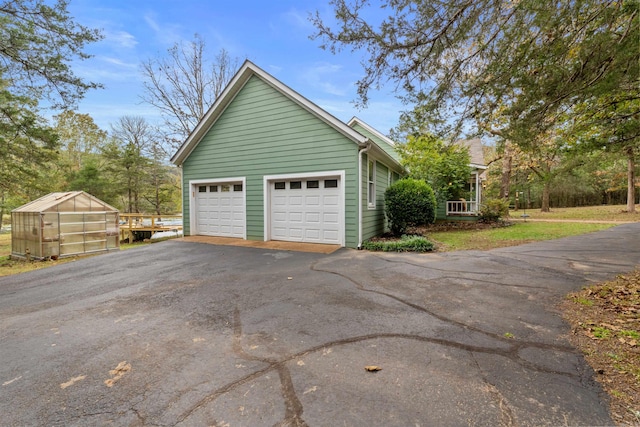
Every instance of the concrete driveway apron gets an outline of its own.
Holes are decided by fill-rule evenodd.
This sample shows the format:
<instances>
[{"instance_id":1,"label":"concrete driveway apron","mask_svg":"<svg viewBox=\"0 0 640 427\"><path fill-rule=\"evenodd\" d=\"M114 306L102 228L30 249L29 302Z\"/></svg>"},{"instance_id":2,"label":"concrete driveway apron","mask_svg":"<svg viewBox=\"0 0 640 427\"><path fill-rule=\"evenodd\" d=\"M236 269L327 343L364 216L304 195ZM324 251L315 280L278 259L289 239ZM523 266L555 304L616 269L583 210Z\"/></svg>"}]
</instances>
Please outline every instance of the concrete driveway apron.
<instances>
[{"instance_id":1,"label":"concrete driveway apron","mask_svg":"<svg viewBox=\"0 0 640 427\"><path fill-rule=\"evenodd\" d=\"M2 425L205 425L214 426L295 425L323 426L538 425L612 425L603 393L581 355L564 339L569 330L554 307L566 293L630 270L640 264L640 222L586 235L483 252L475 251L434 254L382 254L343 249L329 255L169 241L127 251L107 254L0 280L0 412ZM378 366L381 370L369 373L365 366Z\"/></svg>"}]
</instances>

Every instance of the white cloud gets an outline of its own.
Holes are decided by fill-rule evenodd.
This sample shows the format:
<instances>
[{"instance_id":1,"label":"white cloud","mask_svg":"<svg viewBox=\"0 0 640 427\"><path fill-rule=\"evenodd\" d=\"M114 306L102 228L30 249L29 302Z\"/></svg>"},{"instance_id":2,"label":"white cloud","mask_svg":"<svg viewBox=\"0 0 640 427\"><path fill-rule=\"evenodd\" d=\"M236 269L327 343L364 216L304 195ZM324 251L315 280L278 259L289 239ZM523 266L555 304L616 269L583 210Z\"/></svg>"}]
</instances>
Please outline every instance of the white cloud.
<instances>
[{"instance_id":1,"label":"white cloud","mask_svg":"<svg viewBox=\"0 0 640 427\"><path fill-rule=\"evenodd\" d=\"M151 15L152 14L144 14L144 19L147 24L153 31L158 32L160 31L160 27L159 25Z\"/></svg>"},{"instance_id":2,"label":"white cloud","mask_svg":"<svg viewBox=\"0 0 640 427\"><path fill-rule=\"evenodd\" d=\"M280 73L283 69L283 67L275 65L268 65L269 72L272 74L276 74Z\"/></svg>"},{"instance_id":3,"label":"white cloud","mask_svg":"<svg viewBox=\"0 0 640 427\"><path fill-rule=\"evenodd\" d=\"M312 23L308 20L308 12L303 12L293 8L286 12L282 15L282 19L288 24L298 28L306 30L313 27Z\"/></svg>"},{"instance_id":4,"label":"white cloud","mask_svg":"<svg viewBox=\"0 0 640 427\"><path fill-rule=\"evenodd\" d=\"M104 56L100 56L96 58L98 59L105 62L122 68L136 70L138 69L138 64L136 63L126 62L122 60L119 58Z\"/></svg>"},{"instance_id":5,"label":"white cloud","mask_svg":"<svg viewBox=\"0 0 640 427\"><path fill-rule=\"evenodd\" d=\"M117 47L130 49L135 47L138 43L135 37L131 34L125 31L105 31L105 42L118 46Z\"/></svg>"},{"instance_id":6,"label":"white cloud","mask_svg":"<svg viewBox=\"0 0 640 427\"><path fill-rule=\"evenodd\" d=\"M144 15L143 19L155 34L156 40L160 43L167 46L171 46L184 39L181 33L182 28L179 24L159 23L157 20L154 13L148 13Z\"/></svg>"},{"instance_id":7,"label":"white cloud","mask_svg":"<svg viewBox=\"0 0 640 427\"><path fill-rule=\"evenodd\" d=\"M308 68L299 75L299 78L304 84L331 95L342 97L346 95L352 90L353 84L349 83L338 82L344 78L340 73L342 69L342 65L326 63L316 63Z\"/></svg>"}]
</instances>

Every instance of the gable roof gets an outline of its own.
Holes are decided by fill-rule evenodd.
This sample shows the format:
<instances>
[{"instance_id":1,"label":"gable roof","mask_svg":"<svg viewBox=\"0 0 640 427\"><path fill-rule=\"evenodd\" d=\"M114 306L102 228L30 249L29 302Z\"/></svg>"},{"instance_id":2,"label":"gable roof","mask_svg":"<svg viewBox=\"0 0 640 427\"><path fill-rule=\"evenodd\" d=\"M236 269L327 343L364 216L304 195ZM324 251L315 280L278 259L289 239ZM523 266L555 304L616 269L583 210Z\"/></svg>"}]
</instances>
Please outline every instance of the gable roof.
<instances>
[{"instance_id":1,"label":"gable roof","mask_svg":"<svg viewBox=\"0 0 640 427\"><path fill-rule=\"evenodd\" d=\"M374 134L375 140L357 131L284 84L250 61L246 60L224 90L171 159L171 162L177 165L181 165L211 128L252 76L256 76L304 109L309 112L358 145L363 148L369 144L399 168L403 169L396 157L385 145L393 142L377 131L363 122L358 120L359 124Z\"/></svg>"},{"instance_id":2,"label":"gable roof","mask_svg":"<svg viewBox=\"0 0 640 427\"><path fill-rule=\"evenodd\" d=\"M58 211L57 207L65 202L75 199L74 206L78 208L74 211L82 212L97 211L117 211L117 209L89 194L83 191L71 191L67 192L56 192L48 194L15 209L11 212L35 212Z\"/></svg>"},{"instance_id":3,"label":"gable roof","mask_svg":"<svg viewBox=\"0 0 640 427\"><path fill-rule=\"evenodd\" d=\"M471 166L480 169L487 169L485 162L483 148L481 140L476 138L477 139L463 140L459 140L454 143L468 147L469 150Z\"/></svg>"},{"instance_id":4,"label":"gable roof","mask_svg":"<svg viewBox=\"0 0 640 427\"><path fill-rule=\"evenodd\" d=\"M256 76L293 101L298 105L329 125L355 143L361 146L365 146L369 139L290 88L251 62L246 60L239 70L196 127L170 160L175 164L181 165L197 145L252 76Z\"/></svg>"}]
</instances>

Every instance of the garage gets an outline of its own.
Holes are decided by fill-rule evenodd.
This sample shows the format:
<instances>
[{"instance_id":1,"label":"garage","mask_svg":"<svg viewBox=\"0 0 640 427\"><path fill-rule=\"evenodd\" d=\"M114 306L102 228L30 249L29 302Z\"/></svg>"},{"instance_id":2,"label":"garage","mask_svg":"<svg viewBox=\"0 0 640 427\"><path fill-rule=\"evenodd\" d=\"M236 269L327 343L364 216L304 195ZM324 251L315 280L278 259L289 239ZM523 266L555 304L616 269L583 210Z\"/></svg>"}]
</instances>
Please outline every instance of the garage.
<instances>
[{"instance_id":1,"label":"garage","mask_svg":"<svg viewBox=\"0 0 640 427\"><path fill-rule=\"evenodd\" d=\"M195 212L195 223L196 227L195 234L211 236L245 238L245 197L244 184L241 180L231 182L215 182L194 184Z\"/></svg>"},{"instance_id":2,"label":"garage","mask_svg":"<svg viewBox=\"0 0 640 427\"><path fill-rule=\"evenodd\" d=\"M332 244L343 244L343 198L342 181L339 176L328 176L326 177L314 177L282 179L273 179L269 181L270 219L270 239L297 242Z\"/></svg>"},{"instance_id":3,"label":"garage","mask_svg":"<svg viewBox=\"0 0 640 427\"><path fill-rule=\"evenodd\" d=\"M246 61L172 158L172 162L182 168L184 235L235 236L254 241L280 241L311 244L319 243L359 249L365 240L384 233L386 229L383 196L388 186L405 174L391 139L355 117L346 124L250 62ZM234 207L229 200L223 210L221 196L207 187L213 181L232 184L239 180L245 184L243 198L238 196ZM231 218L239 220L232 228ZM219 217L226 214L225 225ZM197 197L203 202L196 207ZM224 196L236 196L231 191Z\"/></svg>"}]
</instances>

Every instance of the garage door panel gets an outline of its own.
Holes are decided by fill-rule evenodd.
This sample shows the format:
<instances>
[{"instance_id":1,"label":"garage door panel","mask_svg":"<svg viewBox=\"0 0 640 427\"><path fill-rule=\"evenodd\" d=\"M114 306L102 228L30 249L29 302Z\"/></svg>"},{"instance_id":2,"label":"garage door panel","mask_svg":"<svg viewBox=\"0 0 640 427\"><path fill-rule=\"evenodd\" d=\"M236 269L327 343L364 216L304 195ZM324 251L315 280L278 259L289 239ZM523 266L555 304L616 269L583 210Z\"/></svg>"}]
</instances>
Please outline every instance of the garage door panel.
<instances>
[{"instance_id":1,"label":"garage door panel","mask_svg":"<svg viewBox=\"0 0 640 427\"><path fill-rule=\"evenodd\" d=\"M341 180L331 177L332 183L326 186L323 179L316 178L288 180L278 180L277 185L272 181L269 185L270 209L270 239L278 240L338 244L342 244L343 226L341 220L343 210Z\"/></svg>"},{"instance_id":2,"label":"garage door panel","mask_svg":"<svg viewBox=\"0 0 640 427\"><path fill-rule=\"evenodd\" d=\"M305 222L310 223L319 224L321 215L320 212L310 212L305 214Z\"/></svg>"},{"instance_id":3,"label":"garage door panel","mask_svg":"<svg viewBox=\"0 0 640 427\"><path fill-rule=\"evenodd\" d=\"M306 206L319 206L320 204L320 200L321 200L320 196L314 195L316 196L306 196L305 201Z\"/></svg>"},{"instance_id":4,"label":"garage door panel","mask_svg":"<svg viewBox=\"0 0 640 427\"><path fill-rule=\"evenodd\" d=\"M197 234L214 236L231 237L239 237L243 238L245 235L245 207L243 185L231 182L227 183L211 185L207 185L206 191L199 191L200 185L196 194L196 219L195 217ZM236 189L233 185L237 185Z\"/></svg>"},{"instance_id":5,"label":"garage door panel","mask_svg":"<svg viewBox=\"0 0 640 427\"><path fill-rule=\"evenodd\" d=\"M322 216L322 222L325 224L338 224L339 222L339 215L336 213L332 213L325 212Z\"/></svg>"},{"instance_id":6,"label":"garage door panel","mask_svg":"<svg viewBox=\"0 0 640 427\"><path fill-rule=\"evenodd\" d=\"M320 239L320 230L314 229L307 229L305 233L305 238L308 240L312 240L319 241Z\"/></svg>"},{"instance_id":7,"label":"garage door panel","mask_svg":"<svg viewBox=\"0 0 640 427\"><path fill-rule=\"evenodd\" d=\"M296 228L290 227L287 234L289 238L294 239L302 240L303 234L303 230L300 228Z\"/></svg>"},{"instance_id":8,"label":"garage door panel","mask_svg":"<svg viewBox=\"0 0 640 427\"><path fill-rule=\"evenodd\" d=\"M287 201L286 204L286 205L293 206L302 206L303 204L303 197L301 196L296 196L298 195L294 196L290 196Z\"/></svg>"},{"instance_id":9,"label":"garage door panel","mask_svg":"<svg viewBox=\"0 0 640 427\"><path fill-rule=\"evenodd\" d=\"M322 204L326 206L327 207L331 206L335 206L336 207L340 205L340 200L339 196L329 195L327 195L322 198Z\"/></svg>"},{"instance_id":10,"label":"garage door panel","mask_svg":"<svg viewBox=\"0 0 640 427\"><path fill-rule=\"evenodd\" d=\"M323 234L322 236L324 240L328 240L337 241L339 238L338 232L334 230L323 230Z\"/></svg>"}]
</instances>

